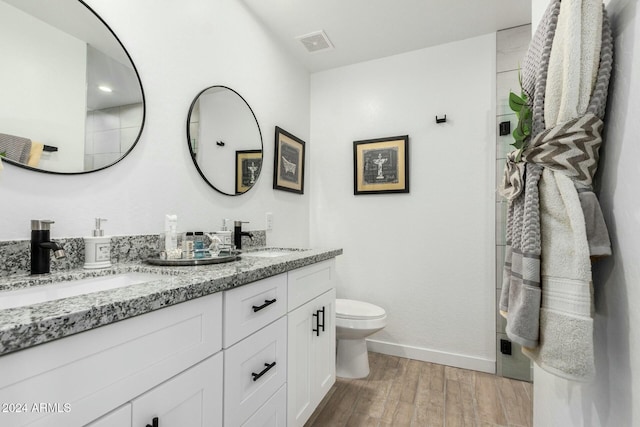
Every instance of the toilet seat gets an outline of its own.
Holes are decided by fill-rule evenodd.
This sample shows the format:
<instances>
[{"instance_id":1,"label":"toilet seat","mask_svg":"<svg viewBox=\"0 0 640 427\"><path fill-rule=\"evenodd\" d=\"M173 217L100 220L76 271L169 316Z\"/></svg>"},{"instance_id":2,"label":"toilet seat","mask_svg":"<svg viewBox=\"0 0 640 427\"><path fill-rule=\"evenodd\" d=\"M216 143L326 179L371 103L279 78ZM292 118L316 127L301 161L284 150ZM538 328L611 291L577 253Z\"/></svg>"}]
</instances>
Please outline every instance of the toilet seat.
<instances>
[{"instance_id":1,"label":"toilet seat","mask_svg":"<svg viewBox=\"0 0 640 427\"><path fill-rule=\"evenodd\" d=\"M378 306L366 302L346 299L336 299L336 318L351 320L366 320L381 319L386 317L386 313L384 309Z\"/></svg>"}]
</instances>

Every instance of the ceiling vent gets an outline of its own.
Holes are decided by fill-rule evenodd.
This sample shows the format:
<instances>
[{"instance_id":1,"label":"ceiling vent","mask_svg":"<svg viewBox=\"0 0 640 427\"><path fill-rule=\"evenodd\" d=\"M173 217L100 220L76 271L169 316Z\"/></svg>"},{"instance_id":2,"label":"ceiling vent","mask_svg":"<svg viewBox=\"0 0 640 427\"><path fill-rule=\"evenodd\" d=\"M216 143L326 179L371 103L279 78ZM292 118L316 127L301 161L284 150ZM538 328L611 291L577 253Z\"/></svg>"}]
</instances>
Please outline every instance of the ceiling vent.
<instances>
[{"instance_id":1,"label":"ceiling vent","mask_svg":"<svg viewBox=\"0 0 640 427\"><path fill-rule=\"evenodd\" d=\"M309 53L314 53L322 51L334 49L334 46L328 38L326 34L322 30L303 35L294 38L301 42L305 47Z\"/></svg>"}]
</instances>

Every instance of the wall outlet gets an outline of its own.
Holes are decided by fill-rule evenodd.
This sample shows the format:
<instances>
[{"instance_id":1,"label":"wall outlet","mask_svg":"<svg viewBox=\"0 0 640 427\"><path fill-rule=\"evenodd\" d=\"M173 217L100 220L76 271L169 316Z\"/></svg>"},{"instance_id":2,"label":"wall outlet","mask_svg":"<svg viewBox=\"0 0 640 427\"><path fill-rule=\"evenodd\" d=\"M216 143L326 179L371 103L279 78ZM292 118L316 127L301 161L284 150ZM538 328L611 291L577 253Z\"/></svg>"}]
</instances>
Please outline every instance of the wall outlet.
<instances>
[{"instance_id":1,"label":"wall outlet","mask_svg":"<svg viewBox=\"0 0 640 427\"><path fill-rule=\"evenodd\" d=\"M273 213L269 212L268 212L265 214L266 230L270 231L273 230Z\"/></svg>"}]
</instances>

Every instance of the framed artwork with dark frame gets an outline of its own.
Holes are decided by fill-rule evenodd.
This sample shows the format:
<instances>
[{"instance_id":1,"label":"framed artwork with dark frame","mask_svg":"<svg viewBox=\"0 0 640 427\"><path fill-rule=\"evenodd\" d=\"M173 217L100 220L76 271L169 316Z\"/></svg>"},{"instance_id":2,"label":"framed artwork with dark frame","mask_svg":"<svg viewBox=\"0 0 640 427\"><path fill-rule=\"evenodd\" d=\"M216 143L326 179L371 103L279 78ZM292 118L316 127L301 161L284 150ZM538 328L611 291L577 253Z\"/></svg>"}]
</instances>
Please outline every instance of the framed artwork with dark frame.
<instances>
[{"instance_id":1,"label":"framed artwork with dark frame","mask_svg":"<svg viewBox=\"0 0 640 427\"><path fill-rule=\"evenodd\" d=\"M243 151L236 151L236 191L235 189L236 194L242 194L251 188L255 183L259 175L262 165L262 150L245 150Z\"/></svg>"},{"instance_id":2,"label":"framed artwork with dark frame","mask_svg":"<svg viewBox=\"0 0 640 427\"><path fill-rule=\"evenodd\" d=\"M408 135L368 140L354 141L353 145L354 161L354 195L394 193L409 193L409 156Z\"/></svg>"},{"instance_id":3,"label":"framed artwork with dark frame","mask_svg":"<svg viewBox=\"0 0 640 427\"><path fill-rule=\"evenodd\" d=\"M280 190L302 194L304 190L304 173L305 151L305 142L286 131L276 126L275 131L274 177L273 180L273 188Z\"/></svg>"}]
</instances>

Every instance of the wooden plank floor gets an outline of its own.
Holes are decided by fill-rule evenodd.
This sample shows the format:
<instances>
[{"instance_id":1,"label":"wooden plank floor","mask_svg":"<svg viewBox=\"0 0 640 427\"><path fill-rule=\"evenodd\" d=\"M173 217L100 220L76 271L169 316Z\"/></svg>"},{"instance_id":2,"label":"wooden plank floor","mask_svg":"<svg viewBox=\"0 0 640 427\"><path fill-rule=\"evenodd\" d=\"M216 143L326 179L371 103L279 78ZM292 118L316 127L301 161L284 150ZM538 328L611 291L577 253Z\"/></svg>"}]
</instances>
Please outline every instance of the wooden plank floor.
<instances>
[{"instance_id":1,"label":"wooden plank floor","mask_svg":"<svg viewBox=\"0 0 640 427\"><path fill-rule=\"evenodd\" d=\"M369 352L370 368L371 372L367 378L355 380L339 378L304 427L362 426L373 427L401 426L420 427L457 427L532 426L532 384L484 373Z\"/></svg>"}]
</instances>

